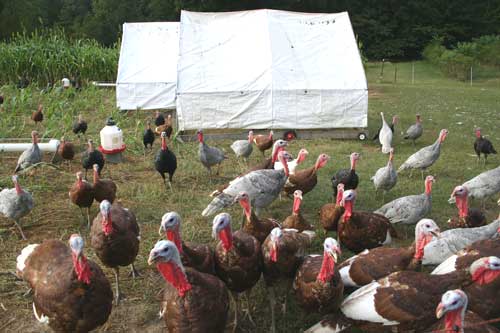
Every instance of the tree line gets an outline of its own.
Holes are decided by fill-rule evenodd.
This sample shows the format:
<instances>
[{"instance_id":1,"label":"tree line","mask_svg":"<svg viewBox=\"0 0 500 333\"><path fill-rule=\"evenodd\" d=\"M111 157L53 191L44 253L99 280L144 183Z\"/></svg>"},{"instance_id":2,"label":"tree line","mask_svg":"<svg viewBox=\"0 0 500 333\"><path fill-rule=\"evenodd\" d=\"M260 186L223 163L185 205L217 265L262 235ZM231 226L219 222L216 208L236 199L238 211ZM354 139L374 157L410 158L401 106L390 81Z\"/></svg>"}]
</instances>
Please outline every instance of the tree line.
<instances>
[{"instance_id":1,"label":"tree line","mask_svg":"<svg viewBox=\"0 0 500 333\"><path fill-rule=\"evenodd\" d=\"M423 48L433 39L440 38L447 48L464 41L469 41L480 36L500 34L500 0L471 1L467 0L278 0L271 1L257 0L124 0L0 0L0 39L9 40L14 33L25 32L29 33L40 28L62 28L70 37L81 38L93 38L103 45L110 46L116 43L121 35L121 30L123 22L158 21L179 21L181 9L196 11L230 11L266 8L307 12L333 12L348 11L356 34L363 45L364 54L370 59L375 60L384 58L395 59L416 59L421 57Z\"/></svg>"}]
</instances>

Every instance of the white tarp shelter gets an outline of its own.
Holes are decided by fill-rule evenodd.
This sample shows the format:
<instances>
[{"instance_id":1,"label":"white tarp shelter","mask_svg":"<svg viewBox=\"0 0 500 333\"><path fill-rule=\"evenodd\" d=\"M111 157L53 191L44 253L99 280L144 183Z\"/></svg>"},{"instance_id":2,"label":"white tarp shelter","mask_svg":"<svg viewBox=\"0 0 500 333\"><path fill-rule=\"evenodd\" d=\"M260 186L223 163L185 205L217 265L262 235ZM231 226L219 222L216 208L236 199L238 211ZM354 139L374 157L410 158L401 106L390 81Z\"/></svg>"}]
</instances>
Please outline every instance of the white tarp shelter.
<instances>
[{"instance_id":1,"label":"white tarp shelter","mask_svg":"<svg viewBox=\"0 0 500 333\"><path fill-rule=\"evenodd\" d=\"M368 96L366 78L349 18L347 13L327 14L300 13L272 10L256 10L240 12L218 13L202 13L185 11L181 12L177 90L177 113L179 130L203 128L250 128L254 129L275 128L313 129L318 128L355 128L367 126Z\"/></svg>"},{"instance_id":2,"label":"white tarp shelter","mask_svg":"<svg viewBox=\"0 0 500 333\"><path fill-rule=\"evenodd\" d=\"M175 108L175 101L177 74L177 64L179 40L179 22L155 22L153 23L124 23L123 28L123 33L118 68L116 88L117 107L123 110L129 110L139 108L146 109Z\"/></svg>"}]
</instances>

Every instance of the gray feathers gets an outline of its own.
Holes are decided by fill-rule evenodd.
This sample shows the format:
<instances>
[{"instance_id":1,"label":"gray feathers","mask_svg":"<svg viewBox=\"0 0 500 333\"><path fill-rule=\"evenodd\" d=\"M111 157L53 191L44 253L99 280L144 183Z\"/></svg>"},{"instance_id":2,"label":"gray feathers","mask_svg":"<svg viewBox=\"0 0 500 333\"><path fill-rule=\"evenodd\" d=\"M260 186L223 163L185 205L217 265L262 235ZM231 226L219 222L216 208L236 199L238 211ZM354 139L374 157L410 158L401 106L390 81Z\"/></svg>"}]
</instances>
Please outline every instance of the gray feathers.
<instances>
[{"instance_id":1,"label":"gray feathers","mask_svg":"<svg viewBox=\"0 0 500 333\"><path fill-rule=\"evenodd\" d=\"M412 155L399 167L398 172L400 172L406 169L423 169L427 168L435 163L439 157L440 153L441 143L439 139L433 144L425 147L421 149Z\"/></svg>"},{"instance_id":2,"label":"gray feathers","mask_svg":"<svg viewBox=\"0 0 500 333\"><path fill-rule=\"evenodd\" d=\"M374 212L383 215L389 219L391 223L414 224L416 223L430 213L432 205L431 204L431 196L424 193L424 194L405 196L391 201Z\"/></svg>"},{"instance_id":3,"label":"gray feathers","mask_svg":"<svg viewBox=\"0 0 500 333\"><path fill-rule=\"evenodd\" d=\"M39 163L42 161L42 154L37 143L33 143L31 147L26 150L20 155L15 171L16 172L20 171L27 168L32 165Z\"/></svg>"},{"instance_id":4,"label":"gray feathers","mask_svg":"<svg viewBox=\"0 0 500 333\"><path fill-rule=\"evenodd\" d=\"M10 189L5 189L0 192L0 213L6 217L17 221L26 215L30 213L34 206L33 198L31 194L23 190L22 194L18 195L15 188Z\"/></svg>"},{"instance_id":5,"label":"gray feathers","mask_svg":"<svg viewBox=\"0 0 500 333\"><path fill-rule=\"evenodd\" d=\"M226 158L222 150L218 149L220 148L212 147L208 146L207 144L203 142L204 143L199 143L199 146L198 155L201 162L209 171L212 166L219 164Z\"/></svg>"},{"instance_id":6,"label":"gray feathers","mask_svg":"<svg viewBox=\"0 0 500 333\"><path fill-rule=\"evenodd\" d=\"M233 150L237 157L241 157L248 158L251 154L253 150L253 146L252 143L247 140L237 140L232 143L231 148Z\"/></svg>"}]
</instances>

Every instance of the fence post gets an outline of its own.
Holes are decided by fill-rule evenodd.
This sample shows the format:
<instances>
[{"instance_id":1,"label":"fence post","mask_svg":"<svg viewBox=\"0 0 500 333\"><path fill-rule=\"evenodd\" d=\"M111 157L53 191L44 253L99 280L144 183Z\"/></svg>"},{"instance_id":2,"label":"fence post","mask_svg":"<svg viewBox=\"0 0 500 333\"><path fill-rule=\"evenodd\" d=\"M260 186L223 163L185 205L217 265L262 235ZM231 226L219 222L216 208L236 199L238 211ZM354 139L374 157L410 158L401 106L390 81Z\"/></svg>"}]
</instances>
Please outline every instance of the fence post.
<instances>
[{"instance_id":1,"label":"fence post","mask_svg":"<svg viewBox=\"0 0 500 333\"><path fill-rule=\"evenodd\" d=\"M394 83L398 82L397 81L397 63L397 62L393 64L395 64L394 75Z\"/></svg>"},{"instance_id":2,"label":"fence post","mask_svg":"<svg viewBox=\"0 0 500 333\"><path fill-rule=\"evenodd\" d=\"M381 82L383 78L384 69L385 59L382 59L382 63L381 70L379 77L379 81Z\"/></svg>"},{"instance_id":3,"label":"fence post","mask_svg":"<svg viewBox=\"0 0 500 333\"><path fill-rule=\"evenodd\" d=\"M472 86L472 81L473 69L471 65L470 70L470 86Z\"/></svg>"},{"instance_id":4,"label":"fence post","mask_svg":"<svg viewBox=\"0 0 500 333\"><path fill-rule=\"evenodd\" d=\"M412 62L412 78L411 83L414 84L414 62Z\"/></svg>"}]
</instances>

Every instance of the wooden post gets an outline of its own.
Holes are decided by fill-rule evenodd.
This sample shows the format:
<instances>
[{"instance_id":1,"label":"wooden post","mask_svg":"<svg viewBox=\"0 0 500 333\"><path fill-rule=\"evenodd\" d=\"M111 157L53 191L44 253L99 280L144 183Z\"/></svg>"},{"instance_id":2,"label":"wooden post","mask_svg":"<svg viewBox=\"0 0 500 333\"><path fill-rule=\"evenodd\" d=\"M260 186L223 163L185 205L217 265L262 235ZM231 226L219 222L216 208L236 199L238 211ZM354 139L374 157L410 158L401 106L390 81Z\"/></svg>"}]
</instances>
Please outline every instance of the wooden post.
<instances>
[{"instance_id":1,"label":"wooden post","mask_svg":"<svg viewBox=\"0 0 500 333\"><path fill-rule=\"evenodd\" d=\"M397 81L397 63L397 62L393 64L395 64L394 71L394 83L398 82Z\"/></svg>"},{"instance_id":2,"label":"wooden post","mask_svg":"<svg viewBox=\"0 0 500 333\"><path fill-rule=\"evenodd\" d=\"M379 77L379 81L382 81L383 77L384 69L385 59L382 59L382 63L381 70Z\"/></svg>"},{"instance_id":3,"label":"wooden post","mask_svg":"<svg viewBox=\"0 0 500 333\"><path fill-rule=\"evenodd\" d=\"M473 69L471 65L470 70L470 86L472 86L472 81Z\"/></svg>"},{"instance_id":4,"label":"wooden post","mask_svg":"<svg viewBox=\"0 0 500 333\"><path fill-rule=\"evenodd\" d=\"M413 85L414 83L414 62L412 62L412 78L411 81Z\"/></svg>"}]
</instances>

